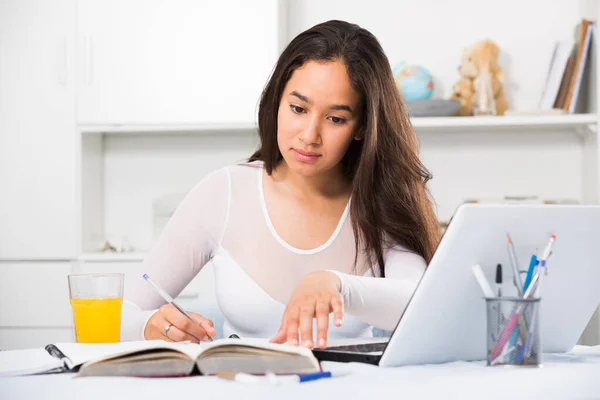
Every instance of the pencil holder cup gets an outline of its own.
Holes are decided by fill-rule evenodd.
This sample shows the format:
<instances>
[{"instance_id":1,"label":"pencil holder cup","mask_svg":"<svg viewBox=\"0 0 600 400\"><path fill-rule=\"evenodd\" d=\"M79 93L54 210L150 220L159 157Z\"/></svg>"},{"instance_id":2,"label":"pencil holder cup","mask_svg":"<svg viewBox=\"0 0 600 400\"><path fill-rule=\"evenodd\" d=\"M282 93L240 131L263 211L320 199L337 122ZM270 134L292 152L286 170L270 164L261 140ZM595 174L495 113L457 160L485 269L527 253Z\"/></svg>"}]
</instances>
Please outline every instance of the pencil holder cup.
<instances>
[{"instance_id":1,"label":"pencil holder cup","mask_svg":"<svg viewBox=\"0 0 600 400\"><path fill-rule=\"evenodd\" d=\"M516 297L498 297L494 298L486 298L487 338L487 366L503 365L526 366L541 366L541 349L539 316L540 298L525 299Z\"/></svg>"}]
</instances>

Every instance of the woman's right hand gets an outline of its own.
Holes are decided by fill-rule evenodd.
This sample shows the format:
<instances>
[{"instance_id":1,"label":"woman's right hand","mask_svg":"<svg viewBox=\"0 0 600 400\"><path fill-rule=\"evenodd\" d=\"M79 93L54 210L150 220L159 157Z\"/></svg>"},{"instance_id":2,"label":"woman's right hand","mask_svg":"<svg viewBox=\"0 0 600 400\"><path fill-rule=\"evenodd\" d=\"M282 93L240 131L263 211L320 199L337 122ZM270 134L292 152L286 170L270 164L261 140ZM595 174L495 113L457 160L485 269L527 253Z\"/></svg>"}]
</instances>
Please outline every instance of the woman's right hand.
<instances>
[{"instance_id":1,"label":"woman's right hand","mask_svg":"<svg viewBox=\"0 0 600 400\"><path fill-rule=\"evenodd\" d=\"M163 305L157 312L156 311L148 321L144 330L144 340L163 340L171 342L191 341L195 343L208 339L208 336L214 336L216 332L213 326L213 322L196 313L191 312L187 312L196 322L191 321L171 304Z\"/></svg>"}]
</instances>

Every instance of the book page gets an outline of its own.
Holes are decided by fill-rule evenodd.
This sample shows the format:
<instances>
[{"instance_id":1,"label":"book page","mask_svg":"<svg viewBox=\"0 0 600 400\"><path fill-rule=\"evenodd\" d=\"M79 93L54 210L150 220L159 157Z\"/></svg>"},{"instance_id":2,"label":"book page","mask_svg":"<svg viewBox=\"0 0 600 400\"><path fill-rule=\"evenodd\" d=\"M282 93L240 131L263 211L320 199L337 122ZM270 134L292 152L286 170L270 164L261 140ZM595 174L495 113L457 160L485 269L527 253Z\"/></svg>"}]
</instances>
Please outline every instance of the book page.
<instances>
[{"instance_id":1,"label":"book page","mask_svg":"<svg viewBox=\"0 0 600 400\"><path fill-rule=\"evenodd\" d=\"M98 361L123 355L151 349L168 349L177 351L187 355L191 359L196 360L205 350L223 347L231 347L233 352L241 352L245 351L238 346L248 346L257 349L261 349L305 356L311 358L313 357L311 350L306 348L293 346L285 344L279 344L269 343L268 339L260 339L246 338L244 339L219 339L212 342L203 342L199 344L191 343L180 343L166 342L161 340L124 342L109 344L57 343L56 345L71 361L72 366L76 366L91 361Z\"/></svg>"},{"instance_id":2,"label":"book page","mask_svg":"<svg viewBox=\"0 0 600 400\"><path fill-rule=\"evenodd\" d=\"M263 374L267 370L277 374L295 374L316 372L320 370L319 364L310 349L291 345L270 343L268 339L257 339L248 338L244 339L220 339L206 345L197 362L198 370L205 375L211 375L220 371L241 372L253 374Z\"/></svg>"},{"instance_id":3,"label":"book page","mask_svg":"<svg viewBox=\"0 0 600 400\"><path fill-rule=\"evenodd\" d=\"M35 349L0 351L0 377L5 376L10 376L27 375L45 372L64 365L63 361L53 357L43 348L37 348Z\"/></svg>"},{"instance_id":4,"label":"book page","mask_svg":"<svg viewBox=\"0 0 600 400\"><path fill-rule=\"evenodd\" d=\"M286 344L269 343L269 339L245 338L241 339L220 339L205 345L205 350L213 349L217 347L242 346L246 346L261 349L280 352L305 356L310 358L314 357L310 349L298 346L294 346ZM238 352L241 350L236 350L234 351Z\"/></svg>"},{"instance_id":5,"label":"book page","mask_svg":"<svg viewBox=\"0 0 600 400\"><path fill-rule=\"evenodd\" d=\"M134 341L128 342L93 344L71 343L57 343L55 344L71 361L72 366L76 366L89 361L94 361L115 356L120 354L131 353L138 351L157 348L169 348L173 343L166 342L161 340L154 340L152 341Z\"/></svg>"}]
</instances>

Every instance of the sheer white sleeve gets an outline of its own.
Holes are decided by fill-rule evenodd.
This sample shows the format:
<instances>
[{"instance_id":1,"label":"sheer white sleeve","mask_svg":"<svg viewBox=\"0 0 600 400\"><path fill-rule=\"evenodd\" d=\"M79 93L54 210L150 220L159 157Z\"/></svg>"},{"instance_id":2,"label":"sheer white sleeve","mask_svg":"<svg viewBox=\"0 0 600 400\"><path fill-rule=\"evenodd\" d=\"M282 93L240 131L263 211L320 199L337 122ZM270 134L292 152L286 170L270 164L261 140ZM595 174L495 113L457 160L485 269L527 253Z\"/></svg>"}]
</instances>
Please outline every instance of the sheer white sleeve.
<instances>
[{"instance_id":1,"label":"sheer white sleeve","mask_svg":"<svg viewBox=\"0 0 600 400\"><path fill-rule=\"evenodd\" d=\"M142 265L142 271L166 291L174 298L180 293L210 259L222 239L228 215L230 177L227 169L221 169L208 175L188 193L167 224ZM131 277L124 289L124 302L122 312L121 341L144 340L143 333L148 318L165 302L141 276Z\"/></svg>"},{"instance_id":2,"label":"sheer white sleeve","mask_svg":"<svg viewBox=\"0 0 600 400\"><path fill-rule=\"evenodd\" d=\"M397 324L416 288L426 268L426 262L422 256L395 246L386 252L384 259L385 271L385 278L350 275L334 271L341 279L341 291L344 301L344 310L346 314L354 316L362 321L384 330L393 330Z\"/></svg>"}]
</instances>

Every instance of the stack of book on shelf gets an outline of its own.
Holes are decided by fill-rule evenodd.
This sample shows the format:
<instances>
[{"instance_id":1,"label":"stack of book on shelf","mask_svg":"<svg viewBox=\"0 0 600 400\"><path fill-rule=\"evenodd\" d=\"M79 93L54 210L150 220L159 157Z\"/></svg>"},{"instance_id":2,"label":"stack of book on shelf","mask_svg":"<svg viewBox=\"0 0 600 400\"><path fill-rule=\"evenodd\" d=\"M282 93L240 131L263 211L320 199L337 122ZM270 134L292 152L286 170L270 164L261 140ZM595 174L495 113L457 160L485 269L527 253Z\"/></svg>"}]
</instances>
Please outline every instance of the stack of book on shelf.
<instances>
[{"instance_id":1,"label":"stack of book on shelf","mask_svg":"<svg viewBox=\"0 0 600 400\"><path fill-rule=\"evenodd\" d=\"M575 38L563 40L556 43L548 71L544 88L538 106L540 110L561 110L566 113L572 114L583 108L581 104L583 98L581 89L586 87L584 80L589 73L586 69L586 65L589 65L589 52L595 29L595 23L584 18L577 28Z\"/></svg>"}]
</instances>

